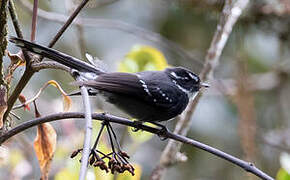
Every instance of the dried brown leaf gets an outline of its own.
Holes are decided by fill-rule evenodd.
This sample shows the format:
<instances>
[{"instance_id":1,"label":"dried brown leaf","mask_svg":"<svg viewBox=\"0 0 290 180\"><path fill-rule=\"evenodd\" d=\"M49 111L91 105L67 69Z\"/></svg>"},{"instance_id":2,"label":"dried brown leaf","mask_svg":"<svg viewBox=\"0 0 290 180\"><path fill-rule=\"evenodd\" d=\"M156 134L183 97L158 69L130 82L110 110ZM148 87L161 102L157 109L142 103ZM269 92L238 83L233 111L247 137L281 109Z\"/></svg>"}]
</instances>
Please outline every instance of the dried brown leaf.
<instances>
[{"instance_id":1,"label":"dried brown leaf","mask_svg":"<svg viewBox=\"0 0 290 180\"><path fill-rule=\"evenodd\" d=\"M72 102L71 98L68 96L67 95L61 87L56 81L52 80L48 81L47 84L53 85L55 87L60 91L63 97L63 108L65 112L69 111L70 107L71 109Z\"/></svg>"},{"instance_id":2,"label":"dried brown leaf","mask_svg":"<svg viewBox=\"0 0 290 180\"><path fill-rule=\"evenodd\" d=\"M65 92L58 83L54 80L50 80L41 87L37 94L32 98L28 100L27 101L23 95L23 97L19 97L22 99L18 99L23 103L20 105L14 106L13 109L17 109L23 107L27 109L29 108L30 111L30 108L28 107L24 107L25 106L31 103L37 99L48 85L51 85L57 88L61 93L63 97L63 103L64 111L67 111L71 108L72 102L71 98Z\"/></svg>"},{"instance_id":3,"label":"dried brown leaf","mask_svg":"<svg viewBox=\"0 0 290 180\"><path fill-rule=\"evenodd\" d=\"M42 173L42 175L41 179L46 180L44 179L48 179L48 172L50 168L50 166L56 147L56 141L57 135L54 129L51 124L47 123L45 123L40 125L39 124L37 131L37 135L34 141L34 147L39 163L40 168Z\"/></svg>"},{"instance_id":4,"label":"dried brown leaf","mask_svg":"<svg viewBox=\"0 0 290 180\"><path fill-rule=\"evenodd\" d=\"M9 66L8 65L8 70L7 70L8 72L6 76L5 75L5 79L8 85L9 83L10 85L13 76L13 72L20 66L21 66L25 65L25 61L23 56L22 51L17 52L19 53L13 54L8 51L6 51L9 58L10 58L11 62Z\"/></svg>"},{"instance_id":5,"label":"dried brown leaf","mask_svg":"<svg viewBox=\"0 0 290 180\"><path fill-rule=\"evenodd\" d=\"M18 99L22 104L24 106L24 110L26 110L30 111L31 110L24 95L20 94L18 97Z\"/></svg>"}]
</instances>

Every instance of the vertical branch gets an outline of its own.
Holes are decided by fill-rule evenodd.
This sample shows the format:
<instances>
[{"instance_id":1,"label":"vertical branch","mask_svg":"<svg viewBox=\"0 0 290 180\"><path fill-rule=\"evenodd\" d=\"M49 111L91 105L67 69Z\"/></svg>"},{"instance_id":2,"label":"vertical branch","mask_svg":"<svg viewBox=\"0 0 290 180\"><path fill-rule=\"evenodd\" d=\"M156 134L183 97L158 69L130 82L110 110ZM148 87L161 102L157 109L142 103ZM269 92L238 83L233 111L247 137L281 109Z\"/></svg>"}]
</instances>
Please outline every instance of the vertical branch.
<instances>
[{"instance_id":1,"label":"vertical branch","mask_svg":"<svg viewBox=\"0 0 290 180\"><path fill-rule=\"evenodd\" d=\"M239 59L238 65L237 63L239 70L238 69L237 86L237 93L233 96L233 100L236 105L238 110L239 120L239 124L238 126L239 130L238 132L240 136L241 140L241 144L245 155L245 159L249 161L253 161L255 158L255 154L256 148L255 144L256 124L256 116L254 102L253 92L252 91L248 89L249 85L248 74L245 62L240 60Z\"/></svg>"},{"instance_id":2,"label":"vertical branch","mask_svg":"<svg viewBox=\"0 0 290 180\"><path fill-rule=\"evenodd\" d=\"M85 180L88 163L90 151L90 147L92 131L92 123L91 108L89 100L89 97L87 89L85 86L82 86L80 87L82 96L84 109L85 111L85 115L86 125L84 143L83 148L83 152L81 162L81 166L79 180Z\"/></svg>"},{"instance_id":3,"label":"vertical branch","mask_svg":"<svg viewBox=\"0 0 290 180\"><path fill-rule=\"evenodd\" d=\"M33 9L32 21L31 30L31 41L35 41L36 28L37 16L38 4L38 0L34 0Z\"/></svg>"},{"instance_id":4,"label":"vertical branch","mask_svg":"<svg viewBox=\"0 0 290 180\"><path fill-rule=\"evenodd\" d=\"M6 40L7 32L7 8L8 0L1 0L0 3L0 83L1 85L4 84L3 69L3 58L5 55L5 51L7 47L7 38Z\"/></svg>"},{"instance_id":5,"label":"vertical branch","mask_svg":"<svg viewBox=\"0 0 290 180\"><path fill-rule=\"evenodd\" d=\"M212 79L215 67L219 64L219 58L231 32L234 25L245 8L249 1L247 0L226 0L218 25L205 59L205 64L203 69L200 75L201 80L204 81L208 79ZM175 164L179 159L177 158L182 144L174 141L170 139L162 154L158 165L153 171L151 175L151 179L156 180L161 179L167 168ZM199 101L203 93L201 91L190 104L180 118L175 128L174 133L186 135L189 129L190 120L195 108Z\"/></svg>"},{"instance_id":6,"label":"vertical branch","mask_svg":"<svg viewBox=\"0 0 290 180\"><path fill-rule=\"evenodd\" d=\"M31 78L33 76L34 72L29 63L26 64L26 69L18 84L16 86L13 92L9 98L7 102L8 105L7 110L4 115L4 121L6 120L8 115L17 99L19 95L22 91ZM58 32L50 43L48 47L52 47L57 41L69 26L81 10L89 0L83 0L82 2L76 9L68 19L66 22ZM25 54L26 54L24 50L24 54L26 61L29 57L27 56L26 58ZM19 23L13 23L15 25ZM13 10L13 8L10 9ZM16 17L18 16L13 16Z\"/></svg>"},{"instance_id":7,"label":"vertical branch","mask_svg":"<svg viewBox=\"0 0 290 180\"><path fill-rule=\"evenodd\" d=\"M7 8L8 0L0 0L0 129L3 127L4 123L3 118L4 114L7 110L7 87L6 83L4 79L3 68L3 60L7 46L7 38L6 40L7 32Z\"/></svg>"}]
</instances>

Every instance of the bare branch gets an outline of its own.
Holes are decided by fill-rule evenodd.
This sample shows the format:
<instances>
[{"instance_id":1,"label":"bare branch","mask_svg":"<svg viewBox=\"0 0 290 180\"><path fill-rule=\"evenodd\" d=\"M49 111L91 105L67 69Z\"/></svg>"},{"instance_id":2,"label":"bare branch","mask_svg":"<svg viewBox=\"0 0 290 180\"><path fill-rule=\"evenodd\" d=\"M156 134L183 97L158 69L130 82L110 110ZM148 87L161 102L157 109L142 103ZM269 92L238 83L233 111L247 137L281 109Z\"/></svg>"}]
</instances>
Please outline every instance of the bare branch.
<instances>
[{"instance_id":1,"label":"bare branch","mask_svg":"<svg viewBox=\"0 0 290 180\"><path fill-rule=\"evenodd\" d=\"M43 61L39 63L36 63L32 64L32 67L34 71L39 71L45 69L57 69L65 71L69 73L71 72L71 68L68 68L68 67L56 62L52 61Z\"/></svg>"},{"instance_id":2,"label":"bare branch","mask_svg":"<svg viewBox=\"0 0 290 180\"><path fill-rule=\"evenodd\" d=\"M13 0L9 0L9 7L8 5L10 15L12 20L15 31L16 31L17 37L23 38L23 34L19 24L18 17L16 13L16 11Z\"/></svg>"},{"instance_id":3,"label":"bare branch","mask_svg":"<svg viewBox=\"0 0 290 180\"><path fill-rule=\"evenodd\" d=\"M17 99L19 95L27 84L31 78L34 74L35 71L32 68L30 63L26 63L26 68L24 73L20 80L16 86L13 92L9 98L7 102L8 106L7 111L5 112L3 120L5 121L6 120L8 115ZM66 22L58 32L52 41L50 42L49 47L52 47L65 31L78 14L88 1L89 0L84 0L76 9L69 18ZM23 53L26 60L30 59L29 58L26 54L24 50ZM16 14L15 12L14 10L14 14ZM14 16L12 17L16 17L18 16ZM13 10L13 9L14 8L10 9ZM16 24L17 23L13 24L16 25Z\"/></svg>"},{"instance_id":4,"label":"bare branch","mask_svg":"<svg viewBox=\"0 0 290 180\"><path fill-rule=\"evenodd\" d=\"M194 140L174 133L168 132L162 133L162 137L163 136L182 143L188 144L197 148L208 152L219 157L228 161L261 178L267 180L274 180L270 176L266 174L257 168L251 163L244 161L212 147ZM27 121L10 130L1 136L0 137L0 145L13 136L27 129L42 123L54 121L63 119L80 118L84 118L86 114L75 112L69 112L63 113L54 114L42 117ZM93 113L92 118L99 121L106 121L136 128L158 135L161 135L159 129L144 125L141 125L127 119L118 117L111 115L103 113Z\"/></svg>"},{"instance_id":5,"label":"bare branch","mask_svg":"<svg viewBox=\"0 0 290 180\"><path fill-rule=\"evenodd\" d=\"M33 9L32 21L31 30L31 39L29 40L34 41L35 39L36 30L37 16L38 4L38 0L34 0Z\"/></svg>"},{"instance_id":6,"label":"bare branch","mask_svg":"<svg viewBox=\"0 0 290 180\"><path fill-rule=\"evenodd\" d=\"M65 23L61 28L53 39L49 44L48 47L53 47L54 45L61 36L73 21L82 9L88 2L90 0L83 0L79 5L74 11L71 15L66 21Z\"/></svg>"},{"instance_id":7,"label":"bare branch","mask_svg":"<svg viewBox=\"0 0 290 180\"><path fill-rule=\"evenodd\" d=\"M7 47L7 38L6 40L7 32L7 13L6 9L7 9L8 0L3 0L1 1L0 2L0 84L6 84L4 83L3 66L3 57L5 56L5 52ZM5 94L4 95L5 97Z\"/></svg>"},{"instance_id":8,"label":"bare branch","mask_svg":"<svg viewBox=\"0 0 290 180\"><path fill-rule=\"evenodd\" d=\"M85 86L80 87L80 88L82 96L84 109L85 111L85 119L86 123L85 130L85 135L83 149L82 157L81 162L81 166L79 180L85 180L87 169L90 151L91 138L92 134L92 123L91 108L89 100L89 97L87 89Z\"/></svg>"},{"instance_id":9,"label":"bare branch","mask_svg":"<svg viewBox=\"0 0 290 180\"><path fill-rule=\"evenodd\" d=\"M200 75L201 80L213 79L213 73L215 68L219 63L219 59L223 49L231 32L234 25L244 9L248 3L248 0L237 0L233 1L231 0L227 0L224 6L222 14L212 41L205 59L205 65ZM155 180L159 180L165 172L165 170L176 162L176 155L180 150L182 144L170 140L164 150L160 159L159 165L155 168L151 175L151 179ZM183 135L187 134L190 124L191 117L199 100L203 93L201 91L190 104L177 122L174 133Z\"/></svg>"},{"instance_id":10,"label":"bare branch","mask_svg":"<svg viewBox=\"0 0 290 180\"><path fill-rule=\"evenodd\" d=\"M104 28L115 29L129 33L141 38L145 39L160 45L170 51L175 53L183 59L186 60L190 60L194 63L195 71L198 72L202 66L202 62L194 58L195 57L185 50L179 45L169 40L157 33L141 28L137 26L120 21L116 20L96 18L85 18L79 17L72 23L75 25L80 25L88 27L99 28ZM67 16L58 13L45 11L39 8L38 16L42 18L55 22L64 23L67 18ZM32 12L32 5L26 0L19 1L23 7Z\"/></svg>"}]
</instances>

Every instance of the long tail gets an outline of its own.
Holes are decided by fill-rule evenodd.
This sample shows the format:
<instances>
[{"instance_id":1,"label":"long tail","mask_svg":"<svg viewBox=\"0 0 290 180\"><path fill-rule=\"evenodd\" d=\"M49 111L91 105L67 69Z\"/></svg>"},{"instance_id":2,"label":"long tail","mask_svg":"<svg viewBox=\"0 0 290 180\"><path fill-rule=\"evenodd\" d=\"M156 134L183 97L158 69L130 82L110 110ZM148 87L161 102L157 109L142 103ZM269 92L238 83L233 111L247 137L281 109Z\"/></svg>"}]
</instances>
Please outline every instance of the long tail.
<instances>
[{"instance_id":1,"label":"long tail","mask_svg":"<svg viewBox=\"0 0 290 180\"><path fill-rule=\"evenodd\" d=\"M37 44L21 39L16 37L10 36L9 41L13 43L17 46L34 53L48 58L64 65L82 72L92 72L98 75L104 73L103 71L90 64L68 55L50 48Z\"/></svg>"}]
</instances>

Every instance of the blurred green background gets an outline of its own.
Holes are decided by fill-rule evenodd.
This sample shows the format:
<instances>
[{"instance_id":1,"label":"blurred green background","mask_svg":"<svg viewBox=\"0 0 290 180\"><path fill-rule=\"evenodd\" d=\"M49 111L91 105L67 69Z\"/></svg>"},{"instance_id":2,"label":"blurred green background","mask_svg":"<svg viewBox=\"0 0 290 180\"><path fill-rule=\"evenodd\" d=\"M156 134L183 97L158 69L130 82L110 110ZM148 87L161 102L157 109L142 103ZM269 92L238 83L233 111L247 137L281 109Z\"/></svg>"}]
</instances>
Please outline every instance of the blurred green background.
<instances>
[{"instance_id":1,"label":"blurred green background","mask_svg":"<svg viewBox=\"0 0 290 180\"><path fill-rule=\"evenodd\" d=\"M211 88L206 91L193 115L188 137L192 138L251 162L270 175L279 179L289 179L290 167L289 153L290 147L290 92L289 76L290 64L290 2L286 0L259 0L251 2L233 29L214 74L214 79L210 80ZM104 1L92 1L78 16L91 21L79 21L85 25L79 26L71 25L53 48L84 60L86 52L99 58L107 67L108 71L131 71L161 68L168 66L184 66L198 73L201 71L203 62L217 25L221 10L224 4L224 0L208 0L204 1L192 0L122 0L108 2ZM170 180L178 179L229 180L258 179L252 175L248 175L243 169L203 151L184 145L181 150L189 159L168 169L164 178ZM40 175L37 160L32 147L32 142L35 136L36 128L32 128L17 136L5 144L0 163L0 179L38 179ZM76 179L79 165L78 159L69 159L71 152L81 147L83 142L84 124L82 120L77 121L67 120L52 123L58 134L57 151L51 165L50 179ZM126 127L113 125L122 140L123 148L131 155L130 162L137 164L141 179L148 179L152 171L157 164L167 141L162 141L156 136L151 137L129 132ZM43 12L39 10L36 38L36 42L47 45L61 26L62 19L51 15L68 15L80 1L63 0L40 1L39 8L53 14L42 16ZM59 70L43 70L34 75L22 94L29 98L33 97L45 82L54 78L68 92L77 89L69 83L73 81L70 75ZM39 111L44 115L62 111L62 98L55 88L48 87L37 101ZM20 0L15 2L25 39L30 38L31 12L28 7L33 1ZM104 110L109 113L127 117L111 105L105 103L98 98L91 98L94 111ZM22 109L14 112L22 118L13 122L13 126L34 117L33 111L29 112ZM82 110L81 99L74 97L72 111ZM22 66L14 73L13 84L16 84L24 71ZM93 179L106 179L98 173L91 169L88 176ZM134 54L136 50L149 55L140 55L145 59L149 57L148 64L139 61L140 56ZM10 19L8 29L10 36L15 33ZM19 50L9 43L8 50L15 53ZM165 124L173 131L175 121L171 121ZM149 32L159 33L171 42L169 42ZM9 59L5 58L5 66L9 65ZM94 129L98 129L99 125L97 122ZM142 31L136 27L147 29Z\"/></svg>"}]
</instances>

